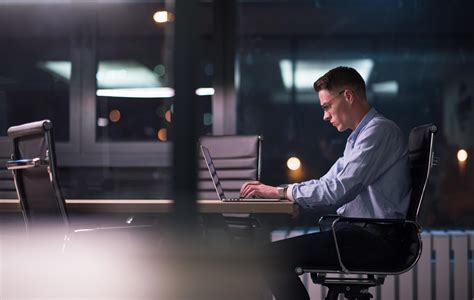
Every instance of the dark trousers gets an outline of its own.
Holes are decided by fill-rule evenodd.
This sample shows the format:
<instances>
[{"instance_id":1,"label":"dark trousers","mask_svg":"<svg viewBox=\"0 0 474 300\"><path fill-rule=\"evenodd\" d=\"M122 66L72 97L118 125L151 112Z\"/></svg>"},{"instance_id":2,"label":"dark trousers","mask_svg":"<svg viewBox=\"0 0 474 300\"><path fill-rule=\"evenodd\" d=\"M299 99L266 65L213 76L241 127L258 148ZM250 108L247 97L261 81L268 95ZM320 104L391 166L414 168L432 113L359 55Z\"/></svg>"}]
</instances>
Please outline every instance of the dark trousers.
<instances>
[{"instance_id":1,"label":"dark trousers","mask_svg":"<svg viewBox=\"0 0 474 300\"><path fill-rule=\"evenodd\" d=\"M277 300L310 300L309 296L302 282L295 272L295 267L312 267L321 269L328 268L332 269L339 264L331 230L286 239L270 243L263 247L259 260L264 279ZM391 227L379 227L371 225L338 224L336 231L343 262L348 269L367 266L373 266L382 267L390 265L395 261L401 242L401 231Z\"/></svg>"}]
</instances>

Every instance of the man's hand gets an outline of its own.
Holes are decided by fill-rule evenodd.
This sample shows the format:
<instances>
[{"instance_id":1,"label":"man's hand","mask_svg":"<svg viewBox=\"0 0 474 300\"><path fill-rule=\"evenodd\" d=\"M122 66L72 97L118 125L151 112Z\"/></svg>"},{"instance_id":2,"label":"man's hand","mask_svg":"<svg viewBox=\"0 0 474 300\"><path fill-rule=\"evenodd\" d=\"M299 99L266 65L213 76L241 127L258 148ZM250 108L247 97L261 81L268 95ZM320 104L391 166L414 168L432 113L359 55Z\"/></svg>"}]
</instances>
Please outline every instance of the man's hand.
<instances>
[{"instance_id":1,"label":"man's hand","mask_svg":"<svg viewBox=\"0 0 474 300\"><path fill-rule=\"evenodd\" d=\"M250 181L252 182L247 182L243 184L240 190L240 196L243 198L253 198L251 197L259 198L257 197L264 198L279 198L278 191L277 193L277 188L272 186L266 185L263 184L258 181Z\"/></svg>"}]
</instances>

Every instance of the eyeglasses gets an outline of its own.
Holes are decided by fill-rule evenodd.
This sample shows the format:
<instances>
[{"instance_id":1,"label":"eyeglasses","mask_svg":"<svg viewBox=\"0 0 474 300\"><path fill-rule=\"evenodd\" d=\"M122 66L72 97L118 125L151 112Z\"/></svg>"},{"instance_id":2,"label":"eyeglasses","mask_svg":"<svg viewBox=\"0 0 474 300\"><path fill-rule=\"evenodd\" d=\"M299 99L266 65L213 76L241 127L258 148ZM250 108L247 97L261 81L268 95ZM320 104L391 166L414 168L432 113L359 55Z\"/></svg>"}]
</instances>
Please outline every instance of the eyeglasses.
<instances>
[{"instance_id":1,"label":"eyeglasses","mask_svg":"<svg viewBox=\"0 0 474 300\"><path fill-rule=\"evenodd\" d=\"M325 112L326 112L331 108L332 104L333 103L329 103L331 102L339 96L344 93L345 89L343 90L342 90L335 96L326 102L325 104L321 105L322 110Z\"/></svg>"}]
</instances>

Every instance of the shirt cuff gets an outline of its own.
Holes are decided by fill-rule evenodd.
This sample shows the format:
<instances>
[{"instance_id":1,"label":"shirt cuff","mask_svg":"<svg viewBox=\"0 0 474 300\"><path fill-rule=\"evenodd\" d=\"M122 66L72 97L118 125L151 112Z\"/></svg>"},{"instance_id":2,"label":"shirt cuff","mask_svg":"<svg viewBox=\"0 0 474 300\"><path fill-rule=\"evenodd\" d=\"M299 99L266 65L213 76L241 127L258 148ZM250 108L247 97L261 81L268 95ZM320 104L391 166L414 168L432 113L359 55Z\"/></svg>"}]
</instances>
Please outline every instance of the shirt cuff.
<instances>
[{"instance_id":1,"label":"shirt cuff","mask_svg":"<svg viewBox=\"0 0 474 300\"><path fill-rule=\"evenodd\" d=\"M293 186L294 188L295 184L289 184L286 191L286 198L291 201L293 202L295 201L293 195Z\"/></svg>"}]
</instances>

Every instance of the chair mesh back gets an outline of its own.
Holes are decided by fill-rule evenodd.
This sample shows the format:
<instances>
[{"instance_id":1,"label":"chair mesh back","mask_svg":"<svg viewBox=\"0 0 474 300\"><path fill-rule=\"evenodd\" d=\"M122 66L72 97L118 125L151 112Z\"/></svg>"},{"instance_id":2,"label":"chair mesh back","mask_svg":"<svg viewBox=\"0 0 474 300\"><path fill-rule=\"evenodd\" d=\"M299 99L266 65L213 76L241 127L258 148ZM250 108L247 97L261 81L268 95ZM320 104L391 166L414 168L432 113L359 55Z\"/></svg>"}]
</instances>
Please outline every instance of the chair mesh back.
<instances>
[{"instance_id":1,"label":"chair mesh back","mask_svg":"<svg viewBox=\"0 0 474 300\"><path fill-rule=\"evenodd\" d=\"M432 165L432 140L437 130L436 126L432 124L429 124L413 128L410 134L408 147L409 151L409 158L412 182L412 191L409 209L407 213L407 220L417 221L419 208L423 199L424 193L427 183Z\"/></svg>"},{"instance_id":2,"label":"chair mesh back","mask_svg":"<svg viewBox=\"0 0 474 300\"><path fill-rule=\"evenodd\" d=\"M13 138L14 151L13 160L32 159L39 158L48 160L49 165L41 165L36 167L24 169L19 169L14 171L16 183L22 207L30 229L37 225L54 225L67 226L67 217L64 200L62 197L56 177L54 147L51 134L52 126L50 121L47 120L43 121L31 123L9 128L8 135ZM54 173L50 174L48 167Z\"/></svg>"},{"instance_id":3,"label":"chair mesh back","mask_svg":"<svg viewBox=\"0 0 474 300\"><path fill-rule=\"evenodd\" d=\"M240 192L240 188L243 183L250 180L256 180L259 178L260 144L260 137L257 135L246 136L240 135L229 136L206 136L200 138L200 143L208 148L212 158L220 180L224 190L226 197L238 197ZM219 199L215 190L205 163L201 155L199 160L198 175L198 199Z\"/></svg>"}]
</instances>

